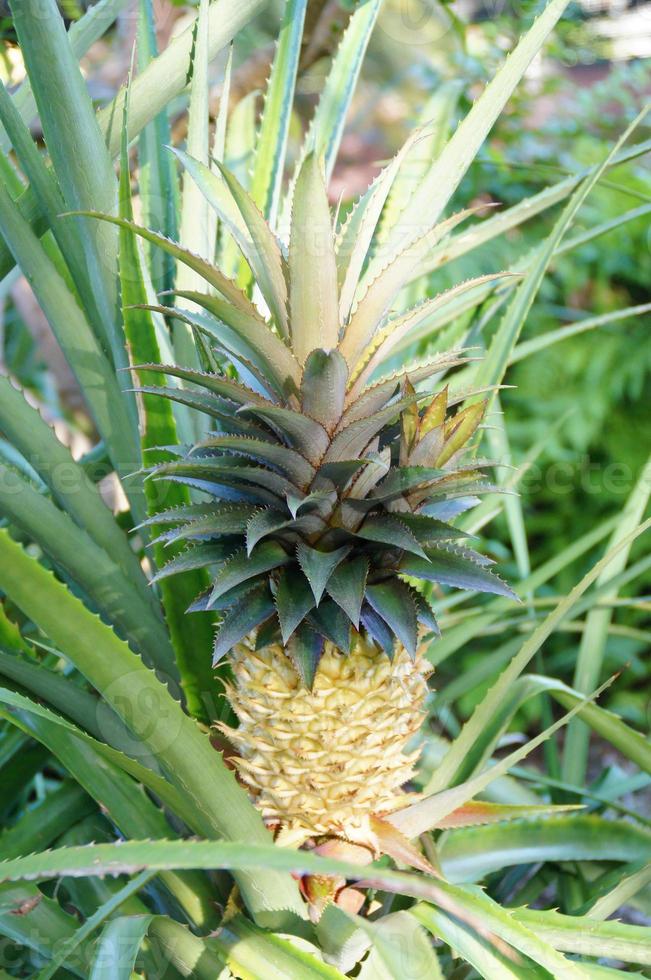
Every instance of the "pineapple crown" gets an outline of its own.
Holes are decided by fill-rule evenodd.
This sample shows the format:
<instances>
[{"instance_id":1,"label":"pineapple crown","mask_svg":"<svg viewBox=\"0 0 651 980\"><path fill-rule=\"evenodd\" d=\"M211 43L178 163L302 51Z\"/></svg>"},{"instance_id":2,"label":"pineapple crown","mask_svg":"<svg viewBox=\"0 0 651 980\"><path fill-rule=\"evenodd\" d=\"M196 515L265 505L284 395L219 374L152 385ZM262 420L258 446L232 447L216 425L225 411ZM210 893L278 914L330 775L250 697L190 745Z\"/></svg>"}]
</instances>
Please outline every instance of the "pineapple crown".
<instances>
[{"instance_id":1,"label":"pineapple crown","mask_svg":"<svg viewBox=\"0 0 651 980\"><path fill-rule=\"evenodd\" d=\"M169 460L150 468L147 478L184 483L206 495L207 501L158 513L147 522L161 532L158 540L187 547L158 572L157 579L204 565L212 570L210 587L189 610L215 610L223 616L214 647L214 662L255 629L259 647L280 639L309 686L327 640L347 653L353 629L363 632L391 657L397 640L415 657L420 627L438 633L432 608L412 582L415 578L458 588L514 595L490 569L491 561L466 547L464 532L447 522L476 502L476 493L492 488L481 471L483 461L464 457L486 409L476 392L454 394L437 382L449 369L467 363L467 352L455 350L389 373L385 361L400 342L451 298L494 276L471 280L390 319L389 314L396 297L428 250L466 214L456 215L412 242L383 268L380 255L371 253L371 240L391 183L385 169L334 234L322 169L314 155L305 158L294 185L289 248L285 249L238 180L221 164L217 175L187 155L178 153L239 246L254 282L258 303L217 268L153 232L120 219L114 219L173 254L205 279L212 291L176 291L176 296L191 301L191 308L151 307L190 324L209 345L215 371L205 372L168 365L139 365L138 372L156 371L176 379L174 387L141 387L207 414L215 428L194 445L175 447Z\"/></svg>"}]
</instances>

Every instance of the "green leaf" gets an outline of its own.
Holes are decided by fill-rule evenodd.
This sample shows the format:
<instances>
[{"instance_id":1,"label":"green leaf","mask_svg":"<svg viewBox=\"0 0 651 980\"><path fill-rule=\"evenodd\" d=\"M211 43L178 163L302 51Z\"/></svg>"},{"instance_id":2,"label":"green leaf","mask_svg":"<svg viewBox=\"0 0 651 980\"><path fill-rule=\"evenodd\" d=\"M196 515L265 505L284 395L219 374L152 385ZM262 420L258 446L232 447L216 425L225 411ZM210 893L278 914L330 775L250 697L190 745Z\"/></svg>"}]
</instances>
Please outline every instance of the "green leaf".
<instances>
[{"instance_id":1,"label":"green leaf","mask_svg":"<svg viewBox=\"0 0 651 980\"><path fill-rule=\"evenodd\" d=\"M134 589L130 581L104 551L55 504L19 476L0 463L0 511L13 523L17 525L50 556L54 563L68 573L105 617L123 632L129 642L143 654L150 663L174 678L176 672L173 651L159 611L151 597L145 604L139 591Z\"/></svg>"},{"instance_id":2,"label":"green leaf","mask_svg":"<svg viewBox=\"0 0 651 980\"><path fill-rule=\"evenodd\" d=\"M172 39L163 52L150 63L134 80L131 87L128 137L130 141L177 96L181 94L187 86L190 73L197 19L193 19L185 30ZM264 8L264 0L222 0L217 4L211 4L208 13L207 37L208 41L208 58L212 59L221 50L228 45L243 27ZM115 128L115 121L123 118L126 93L123 88L115 99L98 113L99 128L106 137L110 153L114 156L119 152L120 140L119 128Z\"/></svg>"},{"instance_id":3,"label":"green leaf","mask_svg":"<svg viewBox=\"0 0 651 980\"><path fill-rule=\"evenodd\" d=\"M406 244L402 250L376 274L368 271L361 285L363 291L347 325L340 345L340 349L348 364L353 381L366 365L375 348L370 346L379 327L402 288L421 258L445 235L472 212L465 209L423 234L413 245ZM394 326L390 324L380 336L384 340L384 333Z\"/></svg>"},{"instance_id":4,"label":"green leaf","mask_svg":"<svg viewBox=\"0 0 651 980\"><path fill-rule=\"evenodd\" d=\"M308 485L314 476L315 470L307 460L297 452L281 445L263 441L259 439L227 435L223 436L217 435L204 440L199 446L210 449L218 449L254 459L286 474L288 478L300 488Z\"/></svg>"},{"instance_id":5,"label":"green leaf","mask_svg":"<svg viewBox=\"0 0 651 980\"><path fill-rule=\"evenodd\" d=\"M314 609L315 602L311 588L305 576L295 569L289 568L282 571L279 579L276 598L276 605L283 643L286 644L291 636L310 610Z\"/></svg>"},{"instance_id":6,"label":"green leaf","mask_svg":"<svg viewBox=\"0 0 651 980\"><path fill-rule=\"evenodd\" d=\"M269 422L272 427L294 448L316 466L324 454L330 442L328 434L321 424L310 418L304 413L269 405L253 405L242 408L239 413L246 412Z\"/></svg>"},{"instance_id":7,"label":"green leaf","mask_svg":"<svg viewBox=\"0 0 651 980\"><path fill-rule=\"evenodd\" d=\"M358 628L361 608L363 602L369 565L367 558L359 557L339 566L330 576L327 583L326 590L331 597L343 610L349 618L356 629Z\"/></svg>"},{"instance_id":8,"label":"green leaf","mask_svg":"<svg viewBox=\"0 0 651 980\"><path fill-rule=\"evenodd\" d=\"M255 549L254 554L248 554L244 549L236 554L222 565L212 580L212 590L208 606L210 607L218 599L231 589L245 581L264 572L270 571L288 563L290 558L280 544L273 542L261 542Z\"/></svg>"},{"instance_id":9,"label":"green leaf","mask_svg":"<svg viewBox=\"0 0 651 980\"><path fill-rule=\"evenodd\" d=\"M584 691L595 678L599 679L606 650L607 633L612 619L612 608L606 607L591 610L588 614L575 666L574 687L579 691ZM628 537L641 519L646 510L651 490L651 455L632 490L609 542L611 550ZM587 728L580 722L568 730L563 762L563 777L566 781L582 783L586 770L589 738ZM626 568L631 544L629 536L629 544L617 552L612 561L603 568L596 582L597 587L605 586ZM610 599L617 595L617 588L607 590L606 596Z\"/></svg>"},{"instance_id":10,"label":"green leaf","mask_svg":"<svg viewBox=\"0 0 651 980\"><path fill-rule=\"evenodd\" d=\"M570 916L551 910L516 909L513 913L515 918L556 948L581 955L620 960L647 965L651 964L651 949L648 939L648 927L632 925L615 921L599 922L588 916Z\"/></svg>"},{"instance_id":11,"label":"green leaf","mask_svg":"<svg viewBox=\"0 0 651 980\"><path fill-rule=\"evenodd\" d=\"M324 648L324 638L303 621L292 634L287 643L286 649L288 654L295 666L304 684L308 689L312 688L315 676Z\"/></svg>"},{"instance_id":12,"label":"green leaf","mask_svg":"<svg viewBox=\"0 0 651 980\"><path fill-rule=\"evenodd\" d=\"M446 757L438 767L427 790L441 789L451 785L459 768L499 707L514 683L538 650L560 622L564 620L584 593L597 579L611 559L651 526L651 520L641 525L614 546L608 552L558 604L525 642L520 651L487 694L455 740Z\"/></svg>"},{"instance_id":13,"label":"green leaf","mask_svg":"<svg viewBox=\"0 0 651 980\"><path fill-rule=\"evenodd\" d=\"M407 911L399 911L383 917L375 923L357 915L353 919L372 941L371 952L364 962L359 976L360 980L394 980L399 977L426 977L430 980L443 980L443 976L434 950L422 926Z\"/></svg>"},{"instance_id":14,"label":"green leaf","mask_svg":"<svg viewBox=\"0 0 651 980\"><path fill-rule=\"evenodd\" d=\"M212 629L206 617L187 617L185 612L195 596L208 587L208 577L203 569L196 569L176 578L173 584L163 579L160 589L166 622L183 690L191 713L205 722L212 720L200 695L211 687L210 652L212 644ZM136 239L127 225L119 227L119 271L125 334L132 363L152 363L160 360L160 351L151 312L133 307L148 301ZM177 430L171 406L166 399L143 393L141 404L140 442L149 462L155 463L167 454L151 452L159 446L173 445L178 441ZM128 114L124 113L119 193L120 215L125 222L133 221L126 127ZM187 506L191 502L188 489L179 484L168 484L165 489L165 503L169 506ZM148 513L151 517L160 508L163 497L160 486L151 481L144 482ZM162 567L170 556L159 542L153 544L153 555L156 567Z\"/></svg>"},{"instance_id":15,"label":"green leaf","mask_svg":"<svg viewBox=\"0 0 651 980\"><path fill-rule=\"evenodd\" d=\"M69 289L6 190L0 187L0 229L18 264L32 286L39 303L83 392L92 416L129 497L136 519L145 518L141 491L131 475L138 468L139 452L136 430L112 368Z\"/></svg>"},{"instance_id":16,"label":"green leaf","mask_svg":"<svg viewBox=\"0 0 651 980\"><path fill-rule=\"evenodd\" d=\"M314 350L306 358L301 385L301 402L303 411L309 416L319 422L331 433L341 419L344 405L348 370L344 357L336 350L328 351Z\"/></svg>"},{"instance_id":17,"label":"green leaf","mask_svg":"<svg viewBox=\"0 0 651 980\"><path fill-rule=\"evenodd\" d=\"M501 383L512 351L516 343L555 251L589 194L630 135L646 114L646 107L618 139L600 166L593 171L579 186L573 194L557 220L550 234L538 248L524 279L518 288L497 330L493 336L488 352L478 368L474 383L482 387Z\"/></svg>"},{"instance_id":18,"label":"green leaf","mask_svg":"<svg viewBox=\"0 0 651 980\"><path fill-rule=\"evenodd\" d=\"M300 381L300 368L293 354L280 338L270 330L268 325L259 314L246 313L233 307L228 303L216 297L192 291L176 290L177 297L186 298L202 307L233 330L264 358L270 378L275 381L276 387L282 392L290 391L293 384L297 391ZM214 334L219 337L219 332L216 327Z\"/></svg>"},{"instance_id":19,"label":"green leaf","mask_svg":"<svg viewBox=\"0 0 651 980\"><path fill-rule=\"evenodd\" d=\"M29 557L2 531L0 535L0 586L104 696L107 701L128 724L141 715L141 703L157 704L157 710L148 714L148 728L143 739L168 772L170 780L196 807L195 829L200 832L235 837L244 834L249 841L270 840L261 820L231 773L192 719L187 717L167 689L117 637L33 559ZM302 910L295 884L286 878L273 876L267 886L257 873L254 880L246 875L238 880L253 915L270 922L273 908L294 908L301 916Z\"/></svg>"},{"instance_id":20,"label":"green leaf","mask_svg":"<svg viewBox=\"0 0 651 980\"><path fill-rule=\"evenodd\" d=\"M4 830L0 836L0 858L5 859L40 850L48 847L74 823L96 810L95 804L81 787L70 781L66 781L26 812L10 827Z\"/></svg>"},{"instance_id":21,"label":"green leaf","mask_svg":"<svg viewBox=\"0 0 651 980\"><path fill-rule=\"evenodd\" d=\"M345 122L357 82L368 43L381 6L381 0L367 0L351 16L322 88L318 105L297 159L294 176L284 202L280 227L284 238L288 237L293 192L297 173L309 152L325 162L326 181L330 178L343 134Z\"/></svg>"},{"instance_id":22,"label":"green leaf","mask_svg":"<svg viewBox=\"0 0 651 980\"><path fill-rule=\"evenodd\" d=\"M250 191L253 200L272 227L275 226L283 181L289 131L307 0L287 0L279 32L277 46L265 95L264 108L257 135Z\"/></svg>"},{"instance_id":23,"label":"green leaf","mask_svg":"<svg viewBox=\"0 0 651 980\"><path fill-rule=\"evenodd\" d=\"M651 860L651 832L646 828L621 820L612 820L593 815L576 814L565 816L537 817L533 815L517 822L497 823L490 826L450 830L439 843L439 857L446 878L457 883L480 881L493 872L503 868L540 862L597 861L627 862L635 860Z\"/></svg>"},{"instance_id":24,"label":"green leaf","mask_svg":"<svg viewBox=\"0 0 651 980\"><path fill-rule=\"evenodd\" d=\"M99 937L91 970L89 980L131 980L139 950L150 926L153 916L142 916L124 915L113 919L105 926Z\"/></svg>"},{"instance_id":25,"label":"green leaf","mask_svg":"<svg viewBox=\"0 0 651 980\"><path fill-rule=\"evenodd\" d=\"M0 377L0 426L5 435L30 463L49 487L55 499L80 527L85 530L122 570L147 606L152 606L152 595L137 558L102 497L97 485L88 478L83 467L74 460L68 448L59 441L54 431L37 410L29 404L22 392L15 389L8 377Z\"/></svg>"},{"instance_id":26,"label":"green leaf","mask_svg":"<svg viewBox=\"0 0 651 980\"><path fill-rule=\"evenodd\" d=\"M117 187L111 159L96 120L94 109L55 0L18 0L12 7L15 27L36 101L48 150L67 210L91 208L111 213L117 205ZM114 273L117 257L117 237L111 227L93 229L85 219L79 219L77 230L82 243L86 266L84 273L94 294L98 318L93 322L103 324L104 335L98 337L111 357L116 368L126 366L127 361L123 335L118 313L117 285ZM129 397L123 399L130 409L132 434L135 430L135 400ZM50 96L53 90L61 94L56 100Z\"/></svg>"},{"instance_id":27,"label":"green leaf","mask_svg":"<svg viewBox=\"0 0 651 980\"><path fill-rule=\"evenodd\" d=\"M409 138L395 157L378 175L364 194L353 206L337 236L336 255L340 293L340 321L345 324L350 313L365 260L371 246L376 228L394 181L401 165L413 146L423 138L423 132L417 129Z\"/></svg>"},{"instance_id":28,"label":"green leaf","mask_svg":"<svg viewBox=\"0 0 651 980\"><path fill-rule=\"evenodd\" d=\"M406 584L397 579L393 579L384 583L366 586L366 598L371 606L384 620L403 645L413 659L416 655L418 632L416 609L412 591Z\"/></svg>"},{"instance_id":29,"label":"green leaf","mask_svg":"<svg viewBox=\"0 0 651 980\"><path fill-rule=\"evenodd\" d=\"M427 560L407 555L400 561L399 570L404 574L411 575L417 578L435 582L461 589L468 589L500 595L517 600L516 594L496 575L477 561L472 552L455 551L451 544L446 548L440 547L427 550Z\"/></svg>"},{"instance_id":30,"label":"green leaf","mask_svg":"<svg viewBox=\"0 0 651 980\"><path fill-rule=\"evenodd\" d=\"M526 962L517 962L516 958L509 950L498 949L497 945L490 935L486 936L471 930L468 926L442 911L430 905L419 903L408 911L434 936L447 944L464 960L476 969L479 975L486 980L548 980L550 974L527 958Z\"/></svg>"},{"instance_id":31,"label":"green leaf","mask_svg":"<svg viewBox=\"0 0 651 980\"><path fill-rule=\"evenodd\" d=\"M329 599L322 599L318 607L311 610L307 618L311 625L326 639L334 644L336 648L346 653L350 651L351 638L350 631L350 620L340 607L333 601Z\"/></svg>"},{"instance_id":32,"label":"green leaf","mask_svg":"<svg viewBox=\"0 0 651 980\"><path fill-rule=\"evenodd\" d=\"M69 955L130 897L134 895L146 885L152 877L152 872L142 872L126 884L107 901L101 905L67 941L61 945L47 967L38 973L38 980L51 980L59 968L64 965Z\"/></svg>"},{"instance_id":33,"label":"green leaf","mask_svg":"<svg viewBox=\"0 0 651 980\"><path fill-rule=\"evenodd\" d=\"M171 129L167 111L164 107L141 131L138 144L139 181L142 206L143 222L150 229L172 239L177 239L178 233L177 220L178 186L173 159L166 148L171 142ZM139 5L137 43L137 61L139 73L145 71L158 55L153 4L152 0L140 0ZM163 290L172 288L174 281L174 265L170 255L162 254L153 248L146 247L147 266L150 270L153 289L157 293Z\"/></svg>"},{"instance_id":34,"label":"green leaf","mask_svg":"<svg viewBox=\"0 0 651 980\"><path fill-rule=\"evenodd\" d=\"M293 349L300 364L304 364L312 351L319 349L329 352L337 347L339 335L339 324L337 274L333 240L332 221L321 166L314 154L308 154L300 169L294 191L289 254L291 340Z\"/></svg>"},{"instance_id":35,"label":"green leaf","mask_svg":"<svg viewBox=\"0 0 651 980\"><path fill-rule=\"evenodd\" d=\"M284 336L288 336L287 305L287 288L285 279L283 259L279 245L272 231L246 190L233 174L222 164L216 161L221 178L211 172L198 161L177 149L177 155L203 194L234 237L252 271L279 330ZM235 205L239 216L234 216L230 206L224 204L224 187Z\"/></svg>"},{"instance_id":36,"label":"green leaf","mask_svg":"<svg viewBox=\"0 0 651 980\"><path fill-rule=\"evenodd\" d=\"M266 584L247 593L245 597L235 606L227 612L216 635L213 653L213 664L217 663L220 659L253 630L257 628L275 612L275 607L267 585Z\"/></svg>"},{"instance_id":37,"label":"green leaf","mask_svg":"<svg viewBox=\"0 0 651 980\"><path fill-rule=\"evenodd\" d=\"M296 552L300 566L311 587L316 604L318 605L334 571L349 553L351 549L349 544L329 552L321 551L308 545L304 541L300 540L297 545Z\"/></svg>"},{"instance_id":38,"label":"green leaf","mask_svg":"<svg viewBox=\"0 0 651 980\"><path fill-rule=\"evenodd\" d=\"M412 241L415 236L410 230L433 226L439 218L514 90L568 5L569 0L550 0L542 13L504 62L453 134L412 196L390 234L383 254L393 256L405 245L405 230Z\"/></svg>"},{"instance_id":39,"label":"green leaf","mask_svg":"<svg viewBox=\"0 0 651 980\"><path fill-rule=\"evenodd\" d=\"M386 544L391 547L400 549L421 557L427 561L428 557L407 524L402 521L402 517L397 517L389 515L371 515L365 519L363 524L356 531L356 536L365 540Z\"/></svg>"}]
</instances>

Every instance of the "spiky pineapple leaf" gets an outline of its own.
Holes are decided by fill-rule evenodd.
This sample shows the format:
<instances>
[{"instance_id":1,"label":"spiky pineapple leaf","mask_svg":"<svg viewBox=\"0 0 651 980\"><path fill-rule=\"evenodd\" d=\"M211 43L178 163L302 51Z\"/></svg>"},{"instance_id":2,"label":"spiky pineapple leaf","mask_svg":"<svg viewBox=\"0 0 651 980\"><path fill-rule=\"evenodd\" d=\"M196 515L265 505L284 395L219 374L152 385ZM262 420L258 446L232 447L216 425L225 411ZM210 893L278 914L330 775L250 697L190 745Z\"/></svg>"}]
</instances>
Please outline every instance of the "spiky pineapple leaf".
<instances>
[{"instance_id":1,"label":"spiky pineapple leaf","mask_svg":"<svg viewBox=\"0 0 651 980\"><path fill-rule=\"evenodd\" d=\"M290 409L264 405L243 406L239 414L246 413L252 414L266 421L294 448L316 466L324 454L330 442L329 436L321 424L302 413Z\"/></svg>"},{"instance_id":2,"label":"spiky pineapple leaf","mask_svg":"<svg viewBox=\"0 0 651 980\"><path fill-rule=\"evenodd\" d=\"M327 351L316 348L310 352L305 361L301 389L302 408L305 413L319 422L331 433L342 417L348 376L348 369L345 360L338 350Z\"/></svg>"},{"instance_id":3,"label":"spiky pineapple leaf","mask_svg":"<svg viewBox=\"0 0 651 980\"><path fill-rule=\"evenodd\" d=\"M312 688L317 668L324 650L324 642L323 637L304 622L302 622L291 636L287 644L287 652L299 673L303 682L308 689Z\"/></svg>"},{"instance_id":4,"label":"spiky pineapple leaf","mask_svg":"<svg viewBox=\"0 0 651 980\"><path fill-rule=\"evenodd\" d=\"M392 659L395 651L396 636L385 620L374 609L371 605L366 602L362 605L360 617L362 624L373 641Z\"/></svg>"},{"instance_id":5,"label":"spiky pineapple leaf","mask_svg":"<svg viewBox=\"0 0 651 980\"><path fill-rule=\"evenodd\" d=\"M230 650L253 630L257 628L275 612L275 608L272 596L266 584L249 592L225 616L216 636L213 651L213 665L217 664Z\"/></svg>"},{"instance_id":6,"label":"spiky pineapple leaf","mask_svg":"<svg viewBox=\"0 0 651 980\"><path fill-rule=\"evenodd\" d=\"M279 578L276 599L276 605L283 643L286 644L296 629L314 607L315 601L311 587L304 574L294 568L283 569Z\"/></svg>"},{"instance_id":7,"label":"spiky pineapple leaf","mask_svg":"<svg viewBox=\"0 0 651 980\"><path fill-rule=\"evenodd\" d=\"M316 604L318 605L333 572L351 551L351 545L345 545L333 551L327 552L321 551L308 545L303 541L299 541L296 550L298 561L311 587Z\"/></svg>"},{"instance_id":8,"label":"spiky pineapple leaf","mask_svg":"<svg viewBox=\"0 0 651 980\"><path fill-rule=\"evenodd\" d=\"M331 597L347 615L356 629L359 625L360 613L363 601L369 567L368 560L361 556L341 565L330 575L325 589Z\"/></svg>"},{"instance_id":9,"label":"spiky pineapple leaf","mask_svg":"<svg viewBox=\"0 0 651 980\"><path fill-rule=\"evenodd\" d=\"M291 385L298 389L300 382L300 368L293 353L279 337L271 331L268 325L258 313L252 314L237 309L226 301L214 296L190 290L176 290L177 297L184 298L196 303L220 321L234 330L263 356L281 385L281 390L287 392L291 390Z\"/></svg>"},{"instance_id":10,"label":"spiky pineapple leaf","mask_svg":"<svg viewBox=\"0 0 651 980\"><path fill-rule=\"evenodd\" d=\"M232 172L221 162L215 161L219 174L211 172L204 164L177 148L175 152L221 220L228 228L250 266L276 324L283 335L288 337L287 292L283 257L276 238L264 218L246 190ZM234 203L237 214L234 215L230 202Z\"/></svg>"},{"instance_id":11,"label":"spiky pineapple leaf","mask_svg":"<svg viewBox=\"0 0 651 980\"><path fill-rule=\"evenodd\" d=\"M280 199L291 116L307 0L289 0L285 8L279 32L279 39L265 95L264 107L257 136L250 191L253 200L273 227L275 223Z\"/></svg>"},{"instance_id":12,"label":"spiky pineapple leaf","mask_svg":"<svg viewBox=\"0 0 651 980\"><path fill-rule=\"evenodd\" d=\"M388 515L370 515L355 532L356 536L369 541L378 542L409 552L428 560L427 556L420 543L406 524L399 517Z\"/></svg>"},{"instance_id":13,"label":"spiky pineapple leaf","mask_svg":"<svg viewBox=\"0 0 651 980\"><path fill-rule=\"evenodd\" d=\"M196 545L188 549L172 559L157 572L151 581L158 581L171 575L181 572L220 563L229 557L233 552L233 546L225 543L214 544Z\"/></svg>"},{"instance_id":14,"label":"spiky pineapple leaf","mask_svg":"<svg viewBox=\"0 0 651 980\"><path fill-rule=\"evenodd\" d=\"M255 549L254 554L248 554L244 549L235 554L222 565L213 579L213 587L209 606L227 592L256 575L273 570L289 562L289 557L281 545L275 542L261 542Z\"/></svg>"},{"instance_id":15,"label":"spiky pineapple leaf","mask_svg":"<svg viewBox=\"0 0 651 980\"><path fill-rule=\"evenodd\" d=\"M394 577L388 581L375 584L369 584L366 588L366 599L375 612L384 620L412 658L416 656L418 630L416 608L412 590L407 584Z\"/></svg>"},{"instance_id":16,"label":"spiky pineapple leaf","mask_svg":"<svg viewBox=\"0 0 651 980\"><path fill-rule=\"evenodd\" d=\"M400 571L405 574L457 588L497 594L519 601L517 596L500 578L474 559L470 558L451 549L435 548L426 550L429 561L407 554L400 562Z\"/></svg>"},{"instance_id":17,"label":"spiky pineapple leaf","mask_svg":"<svg viewBox=\"0 0 651 980\"><path fill-rule=\"evenodd\" d=\"M349 653L351 645L351 623L349 618L337 604L332 599L322 599L318 607L311 610L307 618L311 625L337 648L345 653Z\"/></svg>"},{"instance_id":18,"label":"spiky pineapple leaf","mask_svg":"<svg viewBox=\"0 0 651 980\"><path fill-rule=\"evenodd\" d=\"M160 364L135 364L133 368L139 372L152 372L178 378L202 388L220 397L225 398L239 405L249 405L253 404L270 405L274 404L256 392L237 381L224 375L208 373L174 365Z\"/></svg>"},{"instance_id":19,"label":"spiky pineapple leaf","mask_svg":"<svg viewBox=\"0 0 651 980\"><path fill-rule=\"evenodd\" d=\"M219 449L254 459L282 472L299 488L308 485L315 474L315 470L307 460L297 452L279 444L268 443L258 439L226 435L215 435L198 444L203 448L214 449Z\"/></svg>"},{"instance_id":20,"label":"spiky pineapple leaf","mask_svg":"<svg viewBox=\"0 0 651 980\"><path fill-rule=\"evenodd\" d=\"M257 315L257 309L235 282L223 274L221 270L203 258L174 241L155 231L140 225L132 220L97 211L89 210L80 212L70 212L71 217L77 214L116 225L140 237L159 248L171 257L179 261L196 273L217 291L236 308L246 314L253 316Z\"/></svg>"},{"instance_id":21,"label":"spiky pineapple leaf","mask_svg":"<svg viewBox=\"0 0 651 980\"><path fill-rule=\"evenodd\" d=\"M400 514L399 520L409 528L421 545L425 545L440 541L444 541L461 538L468 536L468 532L435 518L422 514L405 513Z\"/></svg>"},{"instance_id":22,"label":"spiky pineapple leaf","mask_svg":"<svg viewBox=\"0 0 651 980\"><path fill-rule=\"evenodd\" d=\"M339 328L337 274L333 240L332 223L323 175L318 158L310 152L301 166L296 183L292 206L292 220L289 251L290 298L290 316L292 347L300 363L304 364L309 354L316 349L330 351L338 345Z\"/></svg>"}]
</instances>

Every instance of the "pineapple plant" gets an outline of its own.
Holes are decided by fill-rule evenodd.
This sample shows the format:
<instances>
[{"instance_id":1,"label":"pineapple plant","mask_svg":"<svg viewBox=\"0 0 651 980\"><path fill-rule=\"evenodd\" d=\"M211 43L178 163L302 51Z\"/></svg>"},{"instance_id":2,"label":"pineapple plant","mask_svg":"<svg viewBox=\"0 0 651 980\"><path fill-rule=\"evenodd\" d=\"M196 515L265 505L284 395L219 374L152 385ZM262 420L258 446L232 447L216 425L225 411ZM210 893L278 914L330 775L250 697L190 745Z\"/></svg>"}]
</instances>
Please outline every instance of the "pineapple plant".
<instances>
[{"instance_id":1,"label":"pineapple plant","mask_svg":"<svg viewBox=\"0 0 651 980\"><path fill-rule=\"evenodd\" d=\"M481 221L456 208L455 191L515 87L569 3L551 0L453 133L456 86L443 85L405 145L344 215L330 207L327 190L363 56L382 2L349 3L315 115L298 147L290 122L301 61L309 60L309 31L336 5L287 0L257 132L246 99L229 112L227 59L213 143L208 129L208 63L265 5L264 0L200 0L196 20L157 56L152 0L139 4L137 74L110 105L96 113L77 62L121 4L103 0L66 33L55 0L21 0L10 5L29 82L16 94L1 86L0 270L19 265L78 381L89 414L65 424L94 433L92 451L78 460L12 380L0 377L0 676L0 818L0 932L11 975L161 976L289 979L432 975L592 977L590 958L612 955L630 964L648 963L648 935L642 927L605 920L622 901L615 861L629 897L648 880L629 862L650 853L647 827L554 804L545 773L507 772L577 714L629 760L648 772L648 746L641 733L590 701L609 620L599 599L633 577L625 562L649 495L646 468L603 556L566 597L552 595L555 576L611 532L611 520L514 585L522 605L470 539L502 509L517 532L518 498L481 495L515 487L523 467L491 484L491 455L509 456L497 400L509 361L528 354L518 337L550 261L587 195L606 168L636 160L649 146L618 143L606 160ZM488 257L479 277L443 289L439 268L565 201L536 253L512 253L502 274ZM523 676L536 652L578 606L589 611L579 657L577 691L546 675ZM455 685L447 739L428 727L432 666L475 639L484 659ZM497 757L519 705L540 692L569 712L538 734ZM169 153L168 105L184 95L191 77L186 148ZM572 798L583 801L585 731L571 727ZM112 514L98 472L108 469L123 491ZM562 244L563 252L608 230L608 222ZM44 138L37 148L27 127L37 109ZM471 715L460 702L459 687L477 697ZM568 335L563 327L535 340L552 344ZM506 649L483 648L504 632ZM582 874L567 875L568 853Z\"/></svg>"},{"instance_id":2,"label":"pineapple plant","mask_svg":"<svg viewBox=\"0 0 651 980\"><path fill-rule=\"evenodd\" d=\"M222 723L221 731L235 747L237 772L279 840L297 845L335 837L380 851L373 821L407 805L406 789L418 755L411 745L423 719L429 669L421 641L439 630L421 582L505 595L514 595L450 521L492 486L485 479L486 462L471 452L486 407L478 392L454 389L436 379L468 362L468 352L453 350L392 371L385 366L394 345L447 300L495 277L476 278L393 318L386 317L416 259L466 215L455 215L406 248L385 268L373 273L366 252L395 168L387 169L337 230L333 228L322 165L315 154L307 154L295 181L287 252L237 180L222 164L219 179L187 156L184 161L214 201L255 274L259 306L213 265L200 270L213 291L187 290L175 293L194 306L157 309L189 324L205 339L216 370L204 372L168 365L136 365L138 373L156 372L183 381L184 388L145 386L144 392L166 397L207 415L205 436L149 470L147 479L185 484L209 500L156 513L147 523L161 527L161 541L187 546L158 572L159 580L192 566L210 569L210 584L190 608L220 613L213 664L230 657L231 672L223 687L238 720L237 727ZM122 223L166 249L159 235Z\"/></svg>"}]
</instances>

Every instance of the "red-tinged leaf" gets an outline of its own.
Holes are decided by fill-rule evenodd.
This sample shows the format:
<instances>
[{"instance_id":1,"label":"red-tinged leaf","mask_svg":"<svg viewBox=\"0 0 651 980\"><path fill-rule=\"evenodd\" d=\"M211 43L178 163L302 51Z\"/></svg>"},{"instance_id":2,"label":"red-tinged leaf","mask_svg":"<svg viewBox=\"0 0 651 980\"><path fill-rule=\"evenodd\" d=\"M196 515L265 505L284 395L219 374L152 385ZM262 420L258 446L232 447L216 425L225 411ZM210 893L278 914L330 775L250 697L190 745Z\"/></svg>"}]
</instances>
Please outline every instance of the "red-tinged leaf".
<instances>
[{"instance_id":1,"label":"red-tinged leaf","mask_svg":"<svg viewBox=\"0 0 651 980\"><path fill-rule=\"evenodd\" d=\"M428 874L441 878L440 870L434 867L416 847L394 826L389 822L389 817L380 818L374 815L371 819L371 828L377 839L381 852L401 864L413 867Z\"/></svg>"}]
</instances>

